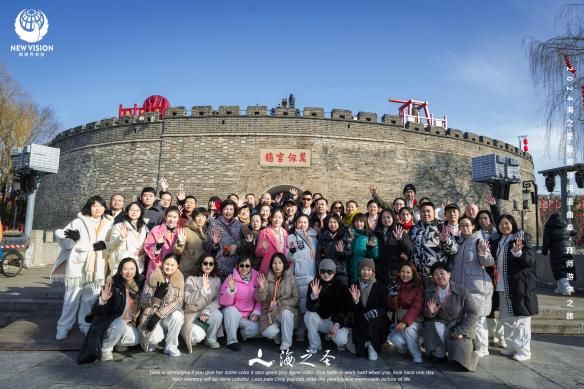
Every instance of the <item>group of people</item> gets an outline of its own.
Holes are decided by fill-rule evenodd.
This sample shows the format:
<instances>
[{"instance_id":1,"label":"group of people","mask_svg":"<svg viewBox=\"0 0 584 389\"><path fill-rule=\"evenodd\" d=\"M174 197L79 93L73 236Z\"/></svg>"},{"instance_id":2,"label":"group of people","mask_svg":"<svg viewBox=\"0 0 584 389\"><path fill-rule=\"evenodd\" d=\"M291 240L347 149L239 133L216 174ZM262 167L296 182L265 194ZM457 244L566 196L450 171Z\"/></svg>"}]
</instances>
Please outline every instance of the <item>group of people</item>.
<instances>
[{"instance_id":1,"label":"group of people","mask_svg":"<svg viewBox=\"0 0 584 389\"><path fill-rule=\"evenodd\" d=\"M427 198L417 199L415 185L407 184L402 196L387 204L380 198L374 185L369 188L372 198L362 213L356 200L330 202L320 194L307 191L275 195L263 193L257 205L253 194L211 198L206 207L199 207L196 198L179 190L175 206L165 180L161 180L162 191L144 187L138 200L126 205L123 195L112 195L109 208L99 195L89 198L76 219L55 233L62 250L55 264L53 279L62 279L66 287L62 313L57 325L57 340L65 339L77 320L81 332L86 335L78 361L112 360L114 347L119 351L140 344L144 351L156 351L164 340L164 354L179 357L179 338L183 339L188 351L201 342L213 349L221 347L218 339L224 336L227 349L240 351L240 342L260 336L273 340L284 351L307 338L308 352L315 353L322 349L322 337L358 356L376 360L383 344L412 355L413 362L422 362L423 349L429 358L454 360L474 372L479 358L489 355L489 339L502 349L501 353L521 362L530 358L530 317L538 312L535 263L529 235L519 229L513 215L498 212L494 198L489 198L490 211L469 203L462 212L457 204L445 202L438 208Z\"/></svg>"}]
</instances>

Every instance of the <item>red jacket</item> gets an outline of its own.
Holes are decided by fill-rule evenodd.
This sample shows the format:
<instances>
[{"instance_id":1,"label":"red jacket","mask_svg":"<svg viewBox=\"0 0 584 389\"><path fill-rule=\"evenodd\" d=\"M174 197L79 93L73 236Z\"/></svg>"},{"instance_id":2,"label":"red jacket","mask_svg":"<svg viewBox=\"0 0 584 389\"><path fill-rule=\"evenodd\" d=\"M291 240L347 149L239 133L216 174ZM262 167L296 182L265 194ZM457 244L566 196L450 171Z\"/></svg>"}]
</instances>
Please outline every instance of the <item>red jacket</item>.
<instances>
[{"instance_id":1,"label":"red jacket","mask_svg":"<svg viewBox=\"0 0 584 389\"><path fill-rule=\"evenodd\" d=\"M416 287L413 281L404 284L399 280L399 291L397 297L387 296L388 310L395 312L398 308L407 309L406 314L401 318L400 322L410 325L422 314L424 302L424 287L422 286Z\"/></svg>"}]
</instances>

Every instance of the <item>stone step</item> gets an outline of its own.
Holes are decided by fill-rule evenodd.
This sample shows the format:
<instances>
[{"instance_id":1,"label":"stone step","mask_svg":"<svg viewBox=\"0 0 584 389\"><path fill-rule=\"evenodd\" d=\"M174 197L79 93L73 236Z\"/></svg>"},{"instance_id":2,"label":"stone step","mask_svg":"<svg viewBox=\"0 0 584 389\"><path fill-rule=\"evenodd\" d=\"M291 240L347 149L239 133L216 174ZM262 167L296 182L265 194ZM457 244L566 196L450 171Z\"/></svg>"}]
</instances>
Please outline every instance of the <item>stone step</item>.
<instances>
[{"instance_id":1,"label":"stone step","mask_svg":"<svg viewBox=\"0 0 584 389\"><path fill-rule=\"evenodd\" d=\"M532 320L532 333L539 334L550 334L573 335L580 335L584 334L584 320Z\"/></svg>"},{"instance_id":2,"label":"stone step","mask_svg":"<svg viewBox=\"0 0 584 389\"><path fill-rule=\"evenodd\" d=\"M8 298L4 297L0 299L0 312L34 312L39 310L48 306L55 307L61 307L63 302L62 299L42 299L34 298L36 299L26 298Z\"/></svg>"},{"instance_id":3,"label":"stone step","mask_svg":"<svg viewBox=\"0 0 584 389\"><path fill-rule=\"evenodd\" d=\"M543 305L539 304L539 314L532 317L532 321L539 320L566 320L568 311L574 313L574 320L584 320L584 311L583 307L576 306L576 304L572 307L563 306L547 305Z\"/></svg>"},{"instance_id":4,"label":"stone step","mask_svg":"<svg viewBox=\"0 0 584 389\"><path fill-rule=\"evenodd\" d=\"M2 311L4 312L0 312L0 328L4 327L8 325L17 320L29 318L31 314L27 312L16 312Z\"/></svg>"}]
</instances>

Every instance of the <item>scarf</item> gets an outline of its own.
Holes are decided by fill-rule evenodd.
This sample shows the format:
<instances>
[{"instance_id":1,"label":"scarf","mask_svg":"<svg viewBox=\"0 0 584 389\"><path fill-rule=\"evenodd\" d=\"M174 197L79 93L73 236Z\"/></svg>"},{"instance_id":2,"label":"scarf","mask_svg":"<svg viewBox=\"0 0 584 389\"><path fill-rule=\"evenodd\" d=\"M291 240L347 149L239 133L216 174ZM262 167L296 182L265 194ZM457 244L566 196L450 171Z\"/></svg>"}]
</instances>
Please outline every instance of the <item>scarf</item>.
<instances>
[{"instance_id":1,"label":"scarf","mask_svg":"<svg viewBox=\"0 0 584 389\"><path fill-rule=\"evenodd\" d=\"M96 283L96 286L101 286L105 278L105 268L106 266L102 251L92 251L89 252L88 259L85 270L85 282L90 283ZM89 238L92 243L96 243L100 233L103 228L109 221L105 218L96 219L90 217L82 219L85 221L84 225L88 233Z\"/></svg>"},{"instance_id":2,"label":"scarf","mask_svg":"<svg viewBox=\"0 0 584 389\"><path fill-rule=\"evenodd\" d=\"M251 271L245 275L242 275L240 272L239 274L243 282L247 284L250 282L252 272Z\"/></svg>"},{"instance_id":3,"label":"scarf","mask_svg":"<svg viewBox=\"0 0 584 389\"><path fill-rule=\"evenodd\" d=\"M367 281L365 280L361 277L359 277L359 285L361 293L361 294L360 298L363 305L365 308L367 306L367 302L373 285L376 281L375 277L373 277Z\"/></svg>"}]
</instances>

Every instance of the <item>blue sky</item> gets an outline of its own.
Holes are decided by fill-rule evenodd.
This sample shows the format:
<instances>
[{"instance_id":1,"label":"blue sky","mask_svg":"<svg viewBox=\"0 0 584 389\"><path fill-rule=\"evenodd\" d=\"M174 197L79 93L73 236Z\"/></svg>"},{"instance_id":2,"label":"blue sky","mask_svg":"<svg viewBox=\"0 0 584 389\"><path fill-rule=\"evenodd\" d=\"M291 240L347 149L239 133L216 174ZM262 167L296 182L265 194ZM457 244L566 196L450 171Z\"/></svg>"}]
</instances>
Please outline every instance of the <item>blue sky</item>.
<instances>
[{"instance_id":1,"label":"blue sky","mask_svg":"<svg viewBox=\"0 0 584 389\"><path fill-rule=\"evenodd\" d=\"M277 105L282 97L294 92L297 107L318 106L328 111L335 108L396 114L398 105L388 103L387 98L429 100L431 112L438 116L448 115L449 126L518 144L517 135L528 135L537 171L557 165L555 147L549 157L545 153L545 145L554 141L545 139L540 94L532 87L524 42L530 36L545 40L562 30L555 23L556 12L564 2L555 0L470 2L466 1L312 1L215 1L211 2L109 1L96 2L32 0L2 2L0 38L1 60L12 75L39 104L52 106L65 128L117 115L118 103L130 106L153 94L163 94L174 106L213 105ZM13 29L15 16L24 8L38 8L46 14L50 24L49 32L41 43L52 44L56 50L43 58L22 58L10 52L10 45L21 44Z\"/></svg>"}]
</instances>

